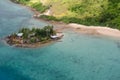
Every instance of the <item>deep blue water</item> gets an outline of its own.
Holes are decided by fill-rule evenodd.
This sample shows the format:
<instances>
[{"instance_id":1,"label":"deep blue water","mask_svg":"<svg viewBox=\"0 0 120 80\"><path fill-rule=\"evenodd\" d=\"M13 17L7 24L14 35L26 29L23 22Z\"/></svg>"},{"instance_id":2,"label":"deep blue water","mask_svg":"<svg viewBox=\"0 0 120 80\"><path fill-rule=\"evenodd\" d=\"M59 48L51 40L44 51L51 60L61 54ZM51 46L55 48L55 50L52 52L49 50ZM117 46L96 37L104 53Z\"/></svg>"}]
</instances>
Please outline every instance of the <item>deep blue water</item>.
<instances>
[{"instance_id":1,"label":"deep blue water","mask_svg":"<svg viewBox=\"0 0 120 80\"><path fill-rule=\"evenodd\" d=\"M46 46L39 48L28 49L26 48L17 48L9 46L6 44L1 40L0 41L0 80L120 80L120 41L118 40L105 38L103 37L97 37L88 35L78 34L71 31L65 31L64 33L65 35L61 42L59 42ZM47 25L47 23L33 19L32 17L33 13L28 9L27 8L13 3L8 0L1 0L0 3L0 38L2 38L16 31L22 27L26 27L39 26Z\"/></svg>"}]
</instances>

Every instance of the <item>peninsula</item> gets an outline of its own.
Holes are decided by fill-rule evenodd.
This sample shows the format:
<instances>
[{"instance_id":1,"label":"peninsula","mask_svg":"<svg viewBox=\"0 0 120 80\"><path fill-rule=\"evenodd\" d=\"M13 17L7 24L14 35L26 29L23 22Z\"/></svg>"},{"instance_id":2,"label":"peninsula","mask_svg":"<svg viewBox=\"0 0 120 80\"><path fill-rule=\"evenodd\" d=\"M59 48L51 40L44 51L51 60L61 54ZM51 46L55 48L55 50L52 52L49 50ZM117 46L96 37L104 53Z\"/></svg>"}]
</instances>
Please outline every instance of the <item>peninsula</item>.
<instances>
[{"instance_id":1,"label":"peninsula","mask_svg":"<svg viewBox=\"0 0 120 80\"><path fill-rule=\"evenodd\" d=\"M120 14L119 5L119 1L107 0L101 1L97 0L93 2L94 1L82 1L77 0L73 1L60 1L52 0L54 1L46 0L10 0L13 2L27 6L35 13L33 16L34 18L50 22L50 24L60 26L62 31L62 29L71 28L77 32L90 34L95 35L100 35L112 37L120 38L120 19L119 12ZM88 2L89 2L91 3L89 4ZM97 7L96 5L97 2ZM60 5L63 4L62 6ZM56 5L57 3L57 7ZM52 22L54 23L51 23Z\"/></svg>"},{"instance_id":2,"label":"peninsula","mask_svg":"<svg viewBox=\"0 0 120 80\"><path fill-rule=\"evenodd\" d=\"M53 28L53 26L48 26L50 25L43 27L42 29L38 28L33 28L31 29L27 28L23 28L18 31L18 33L14 33L6 37L6 39L5 39L8 44L12 46L21 47L25 47L30 48L39 47L45 45L49 43L54 42L62 38L63 36L63 34L61 33L56 32Z\"/></svg>"}]
</instances>

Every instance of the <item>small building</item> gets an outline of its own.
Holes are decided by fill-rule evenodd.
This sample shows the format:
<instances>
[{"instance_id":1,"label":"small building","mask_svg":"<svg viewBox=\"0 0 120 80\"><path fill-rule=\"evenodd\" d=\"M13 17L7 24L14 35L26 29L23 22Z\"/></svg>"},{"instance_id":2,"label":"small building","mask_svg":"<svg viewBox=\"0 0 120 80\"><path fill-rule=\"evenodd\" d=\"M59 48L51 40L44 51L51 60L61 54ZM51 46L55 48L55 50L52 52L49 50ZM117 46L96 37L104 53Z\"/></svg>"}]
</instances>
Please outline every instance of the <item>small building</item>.
<instances>
[{"instance_id":1,"label":"small building","mask_svg":"<svg viewBox=\"0 0 120 80\"><path fill-rule=\"evenodd\" d=\"M58 33L55 35L54 35L49 36L53 39L59 39L63 37L65 35Z\"/></svg>"},{"instance_id":2,"label":"small building","mask_svg":"<svg viewBox=\"0 0 120 80\"><path fill-rule=\"evenodd\" d=\"M55 35L51 36L53 35L49 36L53 39L55 39L59 37Z\"/></svg>"},{"instance_id":3,"label":"small building","mask_svg":"<svg viewBox=\"0 0 120 80\"><path fill-rule=\"evenodd\" d=\"M23 33L18 33L16 34L18 37L22 37L23 35Z\"/></svg>"}]
</instances>

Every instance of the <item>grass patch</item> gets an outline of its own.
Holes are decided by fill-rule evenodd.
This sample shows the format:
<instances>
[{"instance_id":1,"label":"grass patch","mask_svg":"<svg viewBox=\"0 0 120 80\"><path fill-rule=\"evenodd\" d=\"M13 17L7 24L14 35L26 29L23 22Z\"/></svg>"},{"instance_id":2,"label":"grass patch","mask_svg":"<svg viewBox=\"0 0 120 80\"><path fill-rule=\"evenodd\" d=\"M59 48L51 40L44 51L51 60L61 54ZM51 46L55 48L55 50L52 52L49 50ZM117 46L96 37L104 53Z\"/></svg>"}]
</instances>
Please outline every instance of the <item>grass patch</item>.
<instances>
[{"instance_id":1,"label":"grass patch","mask_svg":"<svg viewBox=\"0 0 120 80\"><path fill-rule=\"evenodd\" d=\"M42 3L34 3L30 6L33 8L42 13L46 11L46 10L50 8L47 6L42 5Z\"/></svg>"}]
</instances>

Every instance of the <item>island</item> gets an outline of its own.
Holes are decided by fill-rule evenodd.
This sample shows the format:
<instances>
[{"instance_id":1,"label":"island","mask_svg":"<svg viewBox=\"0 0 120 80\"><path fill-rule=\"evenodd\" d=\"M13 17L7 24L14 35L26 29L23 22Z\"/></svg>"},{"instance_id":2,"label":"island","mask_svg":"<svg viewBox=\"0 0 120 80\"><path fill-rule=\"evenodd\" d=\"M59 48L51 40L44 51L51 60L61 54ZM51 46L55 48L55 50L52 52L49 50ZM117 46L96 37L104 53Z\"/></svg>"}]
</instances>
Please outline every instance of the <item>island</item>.
<instances>
[{"instance_id":1,"label":"island","mask_svg":"<svg viewBox=\"0 0 120 80\"><path fill-rule=\"evenodd\" d=\"M48 44L52 42L54 42L62 38L63 36L64 35L60 32L56 32L58 31L54 30L53 26L48 26L50 25L46 26L42 28L30 28L32 29L28 28L24 28L20 29L17 33L14 33L6 37L5 39L8 44L12 46L20 47L33 48L41 46Z\"/></svg>"}]
</instances>

